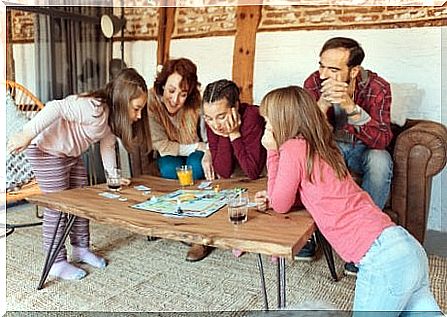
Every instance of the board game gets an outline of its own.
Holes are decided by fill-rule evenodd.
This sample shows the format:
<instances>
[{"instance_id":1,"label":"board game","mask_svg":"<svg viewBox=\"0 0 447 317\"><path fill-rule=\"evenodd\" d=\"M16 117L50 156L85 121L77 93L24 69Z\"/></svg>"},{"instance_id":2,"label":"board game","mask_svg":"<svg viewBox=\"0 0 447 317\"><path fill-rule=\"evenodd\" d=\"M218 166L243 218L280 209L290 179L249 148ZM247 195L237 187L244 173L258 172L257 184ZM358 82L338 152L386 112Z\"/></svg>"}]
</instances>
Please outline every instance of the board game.
<instances>
[{"instance_id":1,"label":"board game","mask_svg":"<svg viewBox=\"0 0 447 317\"><path fill-rule=\"evenodd\" d=\"M160 196L155 196L144 202L133 205L130 207L142 210L156 212L168 215L194 217L208 217L220 209L227 204L227 199L231 196L238 195L238 191L233 189L222 190L217 192L213 190L188 190L180 189L168 194Z\"/></svg>"}]
</instances>

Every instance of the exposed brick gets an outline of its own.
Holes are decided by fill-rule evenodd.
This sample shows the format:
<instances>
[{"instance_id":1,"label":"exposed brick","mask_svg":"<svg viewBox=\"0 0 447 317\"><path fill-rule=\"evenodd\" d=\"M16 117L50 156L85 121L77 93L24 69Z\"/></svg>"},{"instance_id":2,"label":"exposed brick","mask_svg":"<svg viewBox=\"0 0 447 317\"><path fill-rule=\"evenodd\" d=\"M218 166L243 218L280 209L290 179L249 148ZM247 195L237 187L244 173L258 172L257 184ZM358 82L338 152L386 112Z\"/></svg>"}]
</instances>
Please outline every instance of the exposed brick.
<instances>
[{"instance_id":1,"label":"exposed brick","mask_svg":"<svg viewBox=\"0 0 447 317\"><path fill-rule=\"evenodd\" d=\"M371 7L348 7L343 9L343 14L350 14L369 13Z\"/></svg>"},{"instance_id":2,"label":"exposed brick","mask_svg":"<svg viewBox=\"0 0 447 317\"><path fill-rule=\"evenodd\" d=\"M355 16L339 16L338 19L343 22L348 22L346 23L354 22L355 20Z\"/></svg>"},{"instance_id":3,"label":"exposed brick","mask_svg":"<svg viewBox=\"0 0 447 317\"><path fill-rule=\"evenodd\" d=\"M362 1L372 6L352 6L352 1L320 0L295 0L293 5L263 5L262 15L259 27L260 31L272 29L279 30L302 29L306 30L321 29L372 28L377 29L388 28L436 26L447 25L447 3L440 7L434 7L420 6L423 1L400 0L397 6L384 6L384 0L366 0ZM187 37L206 36L210 34L227 34L235 31L235 16L236 8L227 4L236 4L238 0L204 0L208 3L216 5L211 7L177 7L176 12L176 21L174 25L173 38L180 37ZM130 40L156 38L158 31L159 8L155 7L125 7L125 14L127 21L124 37ZM11 10L12 18L12 42L34 42L34 13ZM157 2L154 0L131 0L132 5L147 5L149 1ZM121 16L121 8L114 8L114 14ZM387 4L398 3L390 0ZM226 6L217 6L225 2ZM270 0L264 0L268 4ZM126 1L126 6L130 3Z\"/></svg>"},{"instance_id":4,"label":"exposed brick","mask_svg":"<svg viewBox=\"0 0 447 317\"><path fill-rule=\"evenodd\" d=\"M355 17L355 21L358 22L368 22L375 21L379 20L380 16L376 14L374 15L359 15Z\"/></svg>"},{"instance_id":5,"label":"exposed brick","mask_svg":"<svg viewBox=\"0 0 447 317\"><path fill-rule=\"evenodd\" d=\"M438 8L433 8L427 9L427 16L432 17L436 17L447 16L447 8L445 7L436 7Z\"/></svg>"}]
</instances>

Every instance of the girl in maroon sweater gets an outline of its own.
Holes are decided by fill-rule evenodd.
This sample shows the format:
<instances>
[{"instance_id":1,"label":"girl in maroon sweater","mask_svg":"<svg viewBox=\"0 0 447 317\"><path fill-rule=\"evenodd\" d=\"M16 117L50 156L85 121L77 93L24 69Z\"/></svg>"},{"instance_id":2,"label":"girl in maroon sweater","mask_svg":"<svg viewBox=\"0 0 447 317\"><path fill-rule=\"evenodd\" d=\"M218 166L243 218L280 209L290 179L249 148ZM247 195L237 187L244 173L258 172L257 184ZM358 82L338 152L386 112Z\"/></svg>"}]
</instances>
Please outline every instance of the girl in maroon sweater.
<instances>
[{"instance_id":1,"label":"girl in maroon sweater","mask_svg":"<svg viewBox=\"0 0 447 317\"><path fill-rule=\"evenodd\" d=\"M208 84L204 92L203 99L203 113L207 129L207 135L214 169L218 176L225 178L230 178L235 172L236 165L239 165L245 175L251 179L255 179L260 177L266 162L266 151L261 144L261 140L264 128L264 120L259 114L258 107L239 102L239 89L235 83L224 79Z\"/></svg>"}]
</instances>

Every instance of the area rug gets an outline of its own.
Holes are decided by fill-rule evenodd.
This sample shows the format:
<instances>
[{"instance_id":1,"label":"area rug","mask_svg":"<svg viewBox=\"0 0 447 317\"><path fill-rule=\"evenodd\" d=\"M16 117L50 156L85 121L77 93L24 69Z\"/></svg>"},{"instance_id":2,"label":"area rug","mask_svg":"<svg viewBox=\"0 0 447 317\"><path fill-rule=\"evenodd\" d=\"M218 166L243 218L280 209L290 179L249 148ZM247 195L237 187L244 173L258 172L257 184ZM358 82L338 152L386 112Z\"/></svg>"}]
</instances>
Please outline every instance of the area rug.
<instances>
[{"instance_id":1,"label":"area rug","mask_svg":"<svg viewBox=\"0 0 447 317\"><path fill-rule=\"evenodd\" d=\"M260 311L264 308L256 255L248 253L236 259L229 250L216 249L204 260L194 263L186 262L185 258L188 247L178 242L167 240L148 241L147 237L109 226L91 223L91 237L93 250L107 259L109 265L104 269L94 269L88 266L81 265L89 274L80 281L62 281L48 278L43 290L36 290L45 258L42 249L41 227L22 228L7 237L7 311L24 312L27 317L33 312L52 312L73 312L201 312L241 312ZM332 281L325 259L321 257L317 260L309 263L287 262L286 267L287 306L298 306L307 302L324 303L342 311L349 311L352 307L355 278L342 276L343 261L336 256L336 266L341 280L337 283ZM447 259L430 255L430 274L432 288L437 301L443 310L447 311ZM276 307L276 264L271 263L269 257L263 256L266 284L270 307ZM8 209L7 214L8 223L23 223L35 221L35 206L23 205Z\"/></svg>"}]
</instances>

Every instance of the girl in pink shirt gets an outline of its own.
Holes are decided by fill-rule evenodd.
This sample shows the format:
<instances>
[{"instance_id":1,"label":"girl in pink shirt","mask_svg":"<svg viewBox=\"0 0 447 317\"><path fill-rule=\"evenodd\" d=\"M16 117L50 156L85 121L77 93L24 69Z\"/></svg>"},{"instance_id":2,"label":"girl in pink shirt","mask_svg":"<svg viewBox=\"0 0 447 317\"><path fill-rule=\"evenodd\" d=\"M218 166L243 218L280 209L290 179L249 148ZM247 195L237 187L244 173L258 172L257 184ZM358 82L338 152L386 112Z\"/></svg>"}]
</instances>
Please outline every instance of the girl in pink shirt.
<instances>
[{"instance_id":1,"label":"girl in pink shirt","mask_svg":"<svg viewBox=\"0 0 447 317\"><path fill-rule=\"evenodd\" d=\"M133 69L129 68L122 71L102 89L86 94L69 96L62 100L51 101L30 121L23 127L23 131L12 137L8 145L8 151L17 153L27 149L27 154L40 188L44 193L55 192L87 185L87 174L81 155L91 144L99 141L102 160L105 169L110 170L116 167L115 145L116 137L120 138L128 151L132 150L134 144L142 145L146 150L150 149L150 138L147 115L147 111L141 111L146 107L147 95L147 87L143 78ZM106 261L90 251L89 223L87 219L76 217L70 232L70 240L73 247L72 259L76 262L83 262L98 268L106 267ZM54 210L46 208L43 215L43 245L46 252L54 251L55 247L62 237L67 221L67 215ZM67 262L67 249L63 245L48 274L64 279L74 280L83 278L87 272ZM121 182L125 185L131 182L124 178Z\"/></svg>"},{"instance_id":2,"label":"girl in pink shirt","mask_svg":"<svg viewBox=\"0 0 447 317\"><path fill-rule=\"evenodd\" d=\"M266 121L266 125L262 143L267 150L268 190L256 193L256 199L259 209L264 209L270 206L279 213L285 213L297 205L304 205L314 219L319 229L343 260L356 263L358 268L353 311L378 310L396 311L389 316L398 316L401 311L424 311L436 313L440 310L430 290L428 276L428 261L424 250L417 240L403 228L394 224L387 215L376 206L369 195L356 184L349 174L342 156L337 147L326 119L309 93L296 85L271 91L263 99L259 111Z\"/></svg>"}]
</instances>

